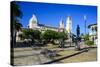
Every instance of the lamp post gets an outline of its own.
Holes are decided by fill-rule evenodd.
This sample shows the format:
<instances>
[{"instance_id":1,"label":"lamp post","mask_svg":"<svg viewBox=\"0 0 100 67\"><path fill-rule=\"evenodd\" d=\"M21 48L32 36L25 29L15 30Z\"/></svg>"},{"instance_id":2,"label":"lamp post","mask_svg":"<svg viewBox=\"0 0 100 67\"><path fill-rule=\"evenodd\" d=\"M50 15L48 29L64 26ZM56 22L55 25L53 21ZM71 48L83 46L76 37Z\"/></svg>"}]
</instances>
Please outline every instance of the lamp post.
<instances>
[{"instance_id":1,"label":"lamp post","mask_svg":"<svg viewBox=\"0 0 100 67\"><path fill-rule=\"evenodd\" d=\"M85 23L84 28L85 32L84 30L85 33L83 34L86 34L86 20L87 18L85 14L84 16L84 21Z\"/></svg>"},{"instance_id":2,"label":"lamp post","mask_svg":"<svg viewBox=\"0 0 100 67\"><path fill-rule=\"evenodd\" d=\"M84 27L85 25L84 29L85 27L84 35L86 35L86 23L87 17L88 16L84 15L84 21L85 24ZM85 45L85 41L84 39L84 43ZM83 47L86 48L86 47L87 46Z\"/></svg>"}]
</instances>

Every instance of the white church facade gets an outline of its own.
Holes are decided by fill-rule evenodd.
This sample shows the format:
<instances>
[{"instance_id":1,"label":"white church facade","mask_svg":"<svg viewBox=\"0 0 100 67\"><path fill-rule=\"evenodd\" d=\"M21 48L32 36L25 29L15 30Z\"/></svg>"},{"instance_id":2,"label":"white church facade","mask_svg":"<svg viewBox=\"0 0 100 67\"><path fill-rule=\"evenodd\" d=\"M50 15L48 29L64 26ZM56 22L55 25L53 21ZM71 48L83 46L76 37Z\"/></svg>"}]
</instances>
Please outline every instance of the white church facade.
<instances>
[{"instance_id":1,"label":"white church facade","mask_svg":"<svg viewBox=\"0 0 100 67\"><path fill-rule=\"evenodd\" d=\"M64 21L61 19L59 23L59 27L55 27L42 24L38 23L38 22L37 18L35 14L33 14L29 21L29 25L28 23L27 28L32 29L38 30L42 32L44 32L46 30L51 30L59 32L61 32L65 31L70 34L72 29L72 20L70 16L69 15L66 19L66 26L65 28ZM18 35L23 33L20 31L18 32L17 33L16 37L17 35L16 40L16 41L20 41L20 39Z\"/></svg>"},{"instance_id":2,"label":"white church facade","mask_svg":"<svg viewBox=\"0 0 100 67\"><path fill-rule=\"evenodd\" d=\"M71 25L72 21L70 16L67 17L66 22L66 28L63 26L65 26L63 20L61 19L59 23L59 27L55 27L42 24L39 24L37 20L37 17L33 14L34 15L30 18L28 26L29 29L38 29L42 31L43 30L47 30L48 29L61 32L65 30L68 31L68 34L71 30L72 25L71 27Z\"/></svg>"}]
</instances>

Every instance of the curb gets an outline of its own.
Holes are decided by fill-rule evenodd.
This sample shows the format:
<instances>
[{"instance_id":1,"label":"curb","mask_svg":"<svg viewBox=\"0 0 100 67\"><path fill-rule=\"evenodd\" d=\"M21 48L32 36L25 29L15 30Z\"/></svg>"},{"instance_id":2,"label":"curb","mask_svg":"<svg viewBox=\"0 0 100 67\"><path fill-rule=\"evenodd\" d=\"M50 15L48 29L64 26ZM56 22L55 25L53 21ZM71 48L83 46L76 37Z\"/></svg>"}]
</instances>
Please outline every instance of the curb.
<instances>
[{"instance_id":1,"label":"curb","mask_svg":"<svg viewBox=\"0 0 100 67\"><path fill-rule=\"evenodd\" d=\"M41 64L49 64L57 62L66 58L69 58L82 53L84 52L88 52L88 49L85 49L81 50L81 51L68 56L63 57L49 62L43 63Z\"/></svg>"}]
</instances>

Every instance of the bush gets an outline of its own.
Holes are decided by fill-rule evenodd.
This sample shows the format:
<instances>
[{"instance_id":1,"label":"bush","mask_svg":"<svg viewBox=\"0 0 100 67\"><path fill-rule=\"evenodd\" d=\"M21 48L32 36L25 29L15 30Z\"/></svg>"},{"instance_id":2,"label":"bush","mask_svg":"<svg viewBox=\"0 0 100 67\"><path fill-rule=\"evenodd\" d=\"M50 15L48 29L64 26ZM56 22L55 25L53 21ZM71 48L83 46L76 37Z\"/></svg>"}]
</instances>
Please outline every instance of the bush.
<instances>
[{"instance_id":1,"label":"bush","mask_svg":"<svg viewBox=\"0 0 100 67\"><path fill-rule=\"evenodd\" d=\"M23 31L24 38L29 39L40 39L41 32L37 30L29 29L25 29L21 31Z\"/></svg>"},{"instance_id":2,"label":"bush","mask_svg":"<svg viewBox=\"0 0 100 67\"><path fill-rule=\"evenodd\" d=\"M49 42L53 42L54 40L63 39L67 39L67 33L63 32L59 32L51 30L47 30L42 34L42 38L48 41Z\"/></svg>"},{"instance_id":3,"label":"bush","mask_svg":"<svg viewBox=\"0 0 100 67\"><path fill-rule=\"evenodd\" d=\"M92 41L87 40L85 43L86 44L89 46L95 45L94 44L94 42Z\"/></svg>"},{"instance_id":4,"label":"bush","mask_svg":"<svg viewBox=\"0 0 100 67\"><path fill-rule=\"evenodd\" d=\"M89 39L89 34L87 34L83 36L84 41L90 40Z\"/></svg>"},{"instance_id":5,"label":"bush","mask_svg":"<svg viewBox=\"0 0 100 67\"><path fill-rule=\"evenodd\" d=\"M50 41L54 39L57 39L58 37L58 32L50 30L46 30L42 35L42 38L48 41Z\"/></svg>"},{"instance_id":6,"label":"bush","mask_svg":"<svg viewBox=\"0 0 100 67\"><path fill-rule=\"evenodd\" d=\"M64 39L64 40L68 38L67 35L67 33L63 32L58 32L58 38L60 39Z\"/></svg>"}]
</instances>

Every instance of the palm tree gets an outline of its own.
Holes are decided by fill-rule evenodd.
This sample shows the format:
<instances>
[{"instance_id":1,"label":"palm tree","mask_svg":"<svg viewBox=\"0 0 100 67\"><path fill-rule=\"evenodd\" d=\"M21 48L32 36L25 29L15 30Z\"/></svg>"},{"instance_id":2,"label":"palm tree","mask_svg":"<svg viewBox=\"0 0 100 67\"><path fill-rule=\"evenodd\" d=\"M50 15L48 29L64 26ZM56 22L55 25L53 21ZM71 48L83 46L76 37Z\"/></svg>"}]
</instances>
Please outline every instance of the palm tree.
<instances>
[{"instance_id":1,"label":"palm tree","mask_svg":"<svg viewBox=\"0 0 100 67\"><path fill-rule=\"evenodd\" d=\"M18 2L13 1L12 3L11 1L11 33L12 37L13 45L16 44L16 32L20 30L22 26L21 22L20 24L19 22L19 18L23 17L22 16L22 13L17 3Z\"/></svg>"},{"instance_id":2,"label":"palm tree","mask_svg":"<svg viewBox=\"0 0 100 67\"><path fill-rule=\"evenodd\" d=\"M16 43L16 32L20 30L22 25L21 22L20 24L18 19L22 17L22 12L20 10L19 5L18 7L17 2L13 1L11 3L11 59L12 57L11 61L11 65L14 65L14 49L13 48Z\"/></svg>"},{"instance_id":3,"label":"palm tree","mask_svg":"<svg viewBox=\"0 0 100 67\"><path fill-rule=\"evenodd\" d=\"M11 10L13 17L17 17L22 18L22 11L21 13L20 8L18 4L16 4L18 3L14 1L12 2L11 3Z\"/></svg>"}]
</instances>

